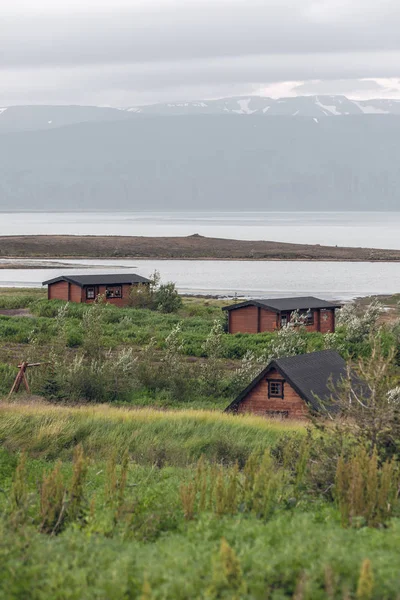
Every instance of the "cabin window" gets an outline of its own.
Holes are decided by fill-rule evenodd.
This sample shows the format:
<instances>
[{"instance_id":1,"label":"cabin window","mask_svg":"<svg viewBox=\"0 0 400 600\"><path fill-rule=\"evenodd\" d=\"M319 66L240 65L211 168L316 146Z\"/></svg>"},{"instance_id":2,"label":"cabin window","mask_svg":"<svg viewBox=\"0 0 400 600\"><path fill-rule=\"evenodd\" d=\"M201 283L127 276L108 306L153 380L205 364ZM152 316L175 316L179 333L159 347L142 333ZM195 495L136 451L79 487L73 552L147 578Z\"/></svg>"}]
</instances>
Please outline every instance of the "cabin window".
<instances>
[{"instance_id":1,"label":"cabin window","mask_svg":"<svg viewBox=\"0 0 400 600\"><path fill-rule=\"evenodd\" d=\"M281 327L286 327L290 319L288 313L282 313L281 318Z\"/></svg>"},{"instance_id":2,"label":"cabin window","mask_svg":"<svg viewBox=\"0 0 400 600\"><path fill-rule=\"evenodd\" d=\"M304 324L307 325L313 325L314 323L314 312L311 310L303 310L301 311L300 312L300 316L303 320L304 318Z\"/></svg>"},{"instance_id":3,"label":"cabin window","mask_svg":"<svg viewBox=\"0 0 400 600\"><path fill-rule=\"evenodd\" d=\"M122 286L107 286L106 289L106 298L122 298Z\"/></svg>"},{"instance_id":4,"label":"cabin window","mask_svg":"<svg viewBox=\"0 0 400 600\"><path fill-rule=\"evenodd\" d=\"M95 288L93 287L87 287L86 290L86 298L89 299L95 299Z\"/></svg>"},{"instance_id":5,"label":"cabin window","mask_svg":"<svg viewBox=\"0 0 400 600\"><path fill-rule=\"evenodd\" d=\"M284 386L284 382L279 380L268 380L268 397L271 398L282 398L284 397L283 390Z\"/></svg>"},{"instance_id":6,"label":"cabin window","mask_svg":"<svg viewBox=\"0 0 400 600\"><path fill-rule=\"evenodd\" d=\"M299 319L298 324L304 323L304 325L314 325L314 312L311 310L301 310L297 312ZM291 323L291 313L281 313L281 327L284 327Z\"/></svg>"}]
</instances>

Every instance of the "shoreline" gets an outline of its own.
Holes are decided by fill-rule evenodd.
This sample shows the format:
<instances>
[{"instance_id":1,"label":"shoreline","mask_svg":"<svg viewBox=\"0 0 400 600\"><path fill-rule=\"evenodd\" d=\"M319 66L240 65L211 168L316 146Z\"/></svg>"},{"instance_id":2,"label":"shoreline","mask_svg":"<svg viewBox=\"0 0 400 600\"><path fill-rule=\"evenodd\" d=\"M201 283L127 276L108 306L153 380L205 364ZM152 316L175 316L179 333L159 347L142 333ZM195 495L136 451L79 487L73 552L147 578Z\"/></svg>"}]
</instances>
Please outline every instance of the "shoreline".
<instances>
[{"instance_id":1,"label":"shoreline","mask_svg":"<svg viewBox=\"0 0 400 600\"><path fill-rule=\"evenodd\" d=\"M350 263L400 263L400 259L369 259L311 258L271 258L261 259L239 258L206 258L200 257L196 258L178 257L180 258L144 256L137 257L124 257L120 259L108 256L98 256L98 260L112 260L117 262L122 260L151 261L179 261L196 262L196 261L209 262L280 262L284 263L307 262L313 263L318 262L335 263L339 262ZM10 263L0 263L0 270L40 270L63 269L67 270L74 269L97 269L116 268L112 265L94 264L61 264L56 263L40 264L35 264L31 263L27 265L10 262ZM77 257L56 257L59 258L81 260L93 260L95 257L87 256ZM140 266L128 266L118 265L118 268L125 269L135 269ZM53 260L53 258L45 258L41 257L36 260Z\"/></svg>"}]
</instances>

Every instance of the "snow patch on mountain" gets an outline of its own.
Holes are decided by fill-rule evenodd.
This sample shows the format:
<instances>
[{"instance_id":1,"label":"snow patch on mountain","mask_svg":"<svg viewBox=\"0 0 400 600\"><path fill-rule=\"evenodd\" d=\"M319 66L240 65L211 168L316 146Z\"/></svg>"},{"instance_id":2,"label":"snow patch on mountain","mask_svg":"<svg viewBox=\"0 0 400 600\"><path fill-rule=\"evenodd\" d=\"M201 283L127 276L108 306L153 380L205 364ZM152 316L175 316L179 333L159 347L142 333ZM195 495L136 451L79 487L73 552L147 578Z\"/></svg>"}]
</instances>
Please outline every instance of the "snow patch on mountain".
<instances>
[{"instance_id":1,"label":"snow patch on mountain","mask_svg":"<svg viewBox=\"0 0 400 600\"><path fill-rule=\"evenodd\" d=\"M258 111L254 110L251 110L249 107L250 101L251 103L251 98L246 98L248 99L239 99L237 102L240 108L240 109L236 110L232 110L233 113L242 114L252 114Z\"/></svg>"},{"instance_id":2,"label":"snow patch on mountain","mask_svg":"<svg viewBox=\"0 0 400 600\"><path fill-rule=\"evenodd\" d=\"M190 102L173 102L129 108L125 109L129 112L157 115L166 115L226 114L250 115L255 114L271 116L297 116L327 118L349 115L376 114L395 114L400 115L400 101L385 99L373 99L365 101L357 101L351 100L344 96L323 95L307 96L289 97L276 99L258 96L236 97L223 98L215 100L198 100Z\"/></svg>"},{"instance_id":3,"label":"snow patch on mountain","mask_svg":"<svg viewBox=\"0 0 400 600\"><path fill-rule=\"evenodd\" d=\"M0 107L0 115L4 113L7 109L7 107Z\"/></svg>"},{"instance_id":4,"label":"snow patch on mountain","mask_svg":"<svg viewBox=\"0 0 400 600\"><path fill-rule=\"evenodd\" d=\"M325 105L321 102L320 101L318 97L316 97L315 100L315 105L320 107L324 113L328 116L326 112L327 111L332 115L333 115L337 116L342 114L338 111L336 106L334 105Z\"/></svg>"},{"instance_id":5,"label":"snow patch on mountain","mask_svg":"<svg viewBox=\"0 0 400 600\"><path fill-rule=\"evenodd\" d=\"M372 105L368 105L359 102L353 101L354 104L359 107L363 114L390 114L390 111L382 109L378 107Z\"/></svg>"}]
</instances>

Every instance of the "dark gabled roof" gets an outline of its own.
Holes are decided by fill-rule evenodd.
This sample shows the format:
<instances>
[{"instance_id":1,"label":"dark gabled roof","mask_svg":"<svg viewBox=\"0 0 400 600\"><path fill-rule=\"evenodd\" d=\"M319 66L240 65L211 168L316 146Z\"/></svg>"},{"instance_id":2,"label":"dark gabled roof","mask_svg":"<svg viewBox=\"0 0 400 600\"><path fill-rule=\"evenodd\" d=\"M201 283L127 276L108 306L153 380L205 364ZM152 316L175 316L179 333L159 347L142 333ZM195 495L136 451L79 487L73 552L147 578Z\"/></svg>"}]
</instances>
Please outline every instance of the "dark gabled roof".
<instances>
[{"instance_id":1,"label":"dark gabled roof","mask_svg":"<svg viewBox=\"0 0 400 600\"><path fill-rule=\"evenodd\" d=\"M324 300L309 296L309 297L276 298L272 299L256 299L230 305L223 307L223 310L233 310L248 306L256 306L262 308L266 308L278 313L288 311L326 308L328 309L341 308L342 305L337 303L332 303Z\"/></svg>"},{"instance_id":2,"label":"dark gabled roof","mask_svg":"<svg viewBox=\"0 0 400 600\"><path fill-rule=\"evenodd\" d=\"M125 273L121 274L95 274L73 275L60 276L43 282L42 285L47 285L63 281L73 283L81 287L88 285L116 285L127 284L146 283L150 283L149 280L139 275L130 273Z\"/></svg>"},{"instance_id":3,"label":"dark gabled roof","mask_svg":"<svg viewBox=\"0 0 400 600\"><path fill-rule=\"evenodd\" d=\"M268 373L272 369L276 369L304 400L314 410L322 409L318 399L328 404L332 397L332 386L336 387L347 374L347 367L345 362L337 352L332 350L323 351L315 352L272 360L268 365L232 403L226 408L226 412L234 411L250 392Z\"/></svg>"}]
</instances>

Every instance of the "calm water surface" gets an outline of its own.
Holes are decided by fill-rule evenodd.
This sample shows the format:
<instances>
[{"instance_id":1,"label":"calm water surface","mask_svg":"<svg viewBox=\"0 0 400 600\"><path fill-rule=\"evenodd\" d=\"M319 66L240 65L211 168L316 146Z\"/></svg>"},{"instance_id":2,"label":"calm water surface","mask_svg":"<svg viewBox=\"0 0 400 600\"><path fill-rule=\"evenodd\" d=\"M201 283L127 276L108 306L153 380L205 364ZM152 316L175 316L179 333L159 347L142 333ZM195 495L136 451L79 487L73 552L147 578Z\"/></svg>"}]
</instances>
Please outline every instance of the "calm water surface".
<instances>
[{"instance_id":1,"label":"calm water surface","mask_svg":"<svg viewBox=\"0 0 400 600\"><path fill-rule=\"evenodd\" d=\"M400 292L400 263L357 263L289 261L258 262L250 261L218 261L124 260L67 260L71 264L76 264L77 269L0 269L0 286L39 287L42 281L63 274L98 272L119 272L128 269L148 277L155 269L159 270L164 281L173 280L181 293L213 294L231 296L235 294L256 297L272 297L302 295L315 295L325 299L335 299L344 300L372 294L388 294ZM82 265L89 265L89 269L82 270Z\"/></svg>"},{"instance_id":2,"label":"calm water surface","mask_svg":"<svg viewBox=\"0 0 400 600\"><path fill-rule=\"evenodd\" d=\"M314 213L256 212L208 213L129 213L0 213L0 235L42 234L184 236L196 233L212 237L256 240L257 239L303 243L400 249L400 213L358 213L350 212ZM215 261L97 260L67 261L76 264L77 269L83 265L117 271L127 267L147 277L158 268L164 281L173 280L182 293L217 294L231 296L235 294L258 297L267 296L314 295L329 299L347 299L357 296L400 292L400 263L277 262ZM42 281L65 273L65 269L0 269L0 286L40 286ZM68 270L69 274L82 271Z\"/></svg>"}]
</instances>

